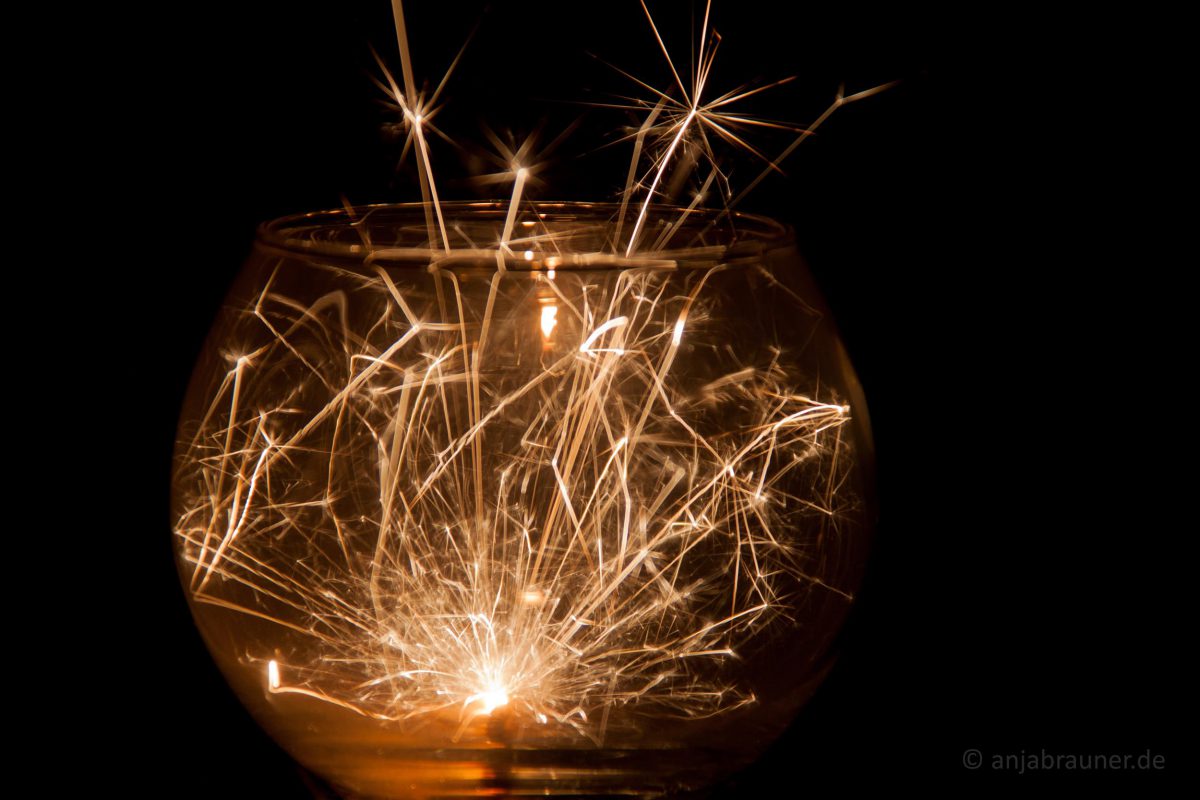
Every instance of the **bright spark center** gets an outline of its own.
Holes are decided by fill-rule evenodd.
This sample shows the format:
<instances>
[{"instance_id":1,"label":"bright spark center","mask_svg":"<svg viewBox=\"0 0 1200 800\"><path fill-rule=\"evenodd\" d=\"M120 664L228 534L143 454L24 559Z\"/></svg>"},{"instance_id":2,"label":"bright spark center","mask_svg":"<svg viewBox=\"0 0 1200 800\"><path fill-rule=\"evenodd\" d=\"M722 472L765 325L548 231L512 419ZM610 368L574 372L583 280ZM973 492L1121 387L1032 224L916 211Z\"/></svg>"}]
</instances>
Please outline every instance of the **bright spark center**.
<instances>
[{"instance_id":1,"label":"bright spark center","mask_svg":"<svg viewBox=\"0 0 1200 800\"><path fill-rule=\"evenodd\" d=\"M493 686L479 695L478 699L481 704L481 714L490 714L497 708L507 705L509 701L508 695L503 687Z\"/></svg>"}]
</instances>

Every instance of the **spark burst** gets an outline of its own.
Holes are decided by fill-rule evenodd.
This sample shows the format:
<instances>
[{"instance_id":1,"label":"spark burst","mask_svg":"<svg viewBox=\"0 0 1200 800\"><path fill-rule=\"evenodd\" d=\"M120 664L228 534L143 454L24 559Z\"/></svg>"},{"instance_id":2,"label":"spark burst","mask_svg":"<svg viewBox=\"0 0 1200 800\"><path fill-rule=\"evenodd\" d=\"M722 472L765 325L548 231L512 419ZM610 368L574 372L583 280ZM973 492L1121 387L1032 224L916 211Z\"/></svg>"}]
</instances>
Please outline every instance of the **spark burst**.
<instances>
[{"instance_id":1,"label":"spark burst","mask_svg":"<svg viewBox=\"0 0 1200 800\"><path fill-rule=\"evenodd\" d=\"M521 196L531 169L511 152L512 198L481 230L446 212L437 192L426 136L445 80L427 101L416 91L399 0L394 0L404 89L385 71L384 87L401 111L418 157L424 232L402 231L406 246L374 247L367 219L356 219L358 263L314 257L299 283L288 257L277 257L248 302L229 311L227 326L246 347L231 354L179 450L175 528L193 600L280 630L287 653L256 653L268 692L300 694L379 720L454 719L459 738L474 719L500 713L601 741L615 709L635 708L701 719L756 700L724 667L749 647L759 647L802 596L816 592L849 601L847 592L825 582L818 544L858 500L849 489L848 406L815 376L796 370L794 354L770 342L737 352L722 341L730 275L772 281L761 261L735 258L711 231L722 217L703 213L704 227L688 223L697 203L661 222L652 246L642 243L662 180L682 143L694 137L711 168L707 188L719 171L706 131L748 148L732 126L765 123L727 113L725 106L762 89L740 90L701 102L719 38L706 34L689 88L650 22L684 99L660 90L639 132L623 200L597 234L581 222L557 222ZM625 211L644 189L631 232L621 248ZM699 349L712 363L679 370L681 353L694 362ZM795 308L815 325L820 316L800 300ZM647 138L651 169L636 178Z\"/></svg>"}]
</instances>

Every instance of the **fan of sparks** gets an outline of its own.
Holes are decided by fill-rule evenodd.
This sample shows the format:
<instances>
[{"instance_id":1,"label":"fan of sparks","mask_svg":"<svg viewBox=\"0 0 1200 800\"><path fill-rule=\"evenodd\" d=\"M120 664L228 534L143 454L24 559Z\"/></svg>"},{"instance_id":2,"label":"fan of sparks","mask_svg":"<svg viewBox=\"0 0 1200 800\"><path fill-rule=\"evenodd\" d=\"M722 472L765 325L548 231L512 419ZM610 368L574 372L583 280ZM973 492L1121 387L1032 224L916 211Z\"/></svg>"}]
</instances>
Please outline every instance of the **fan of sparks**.
<instances>
[{"instance_id":1,"label":"fan of sparks","mask_svg":"<svg viewBox=\"0 0 1200 800\"><path fill-rule=\"evenodd\" d=\"M714 49L703 48L691 88L676 77L683 100L659 91L639 131L624 195L589 251L578 251L578 223L552 220L521 196L530 168L514 164L511 201L485 225L463 222L464 208L439 202L424 131L432 110L416 93L398 12L406 87L384 83L404 115L417 151L425 214L411 247L375 247L364 230L360 263L264 261L261 285L226 315L227 342L245 343L211 384L203 412L184 424L176 474L176 532L193 601L245 616L248 625L277 630L282 647L251 654L270 692L302 694L380 720L452 719L461 734L474 719L496 713L601 740L616 709L708 717L755 701L727 666L793 623L787 615L810 592L848 601L850 595L826 581L818 542L836 535L840 511L853 506L848 406L814 375L801 373L797 351L768 340L740 350L726 340L729 293L748 274L771 280L762 262L731 263L710 224L685 224L695 205L656 220L651 203L683 146L711 154L704 130L740 143L723 108L738 95L701 102ZM795 313L817 325L819 315L795 297ZM645 149L652 168L638 174Z\"/></svg>"}]
</instances>

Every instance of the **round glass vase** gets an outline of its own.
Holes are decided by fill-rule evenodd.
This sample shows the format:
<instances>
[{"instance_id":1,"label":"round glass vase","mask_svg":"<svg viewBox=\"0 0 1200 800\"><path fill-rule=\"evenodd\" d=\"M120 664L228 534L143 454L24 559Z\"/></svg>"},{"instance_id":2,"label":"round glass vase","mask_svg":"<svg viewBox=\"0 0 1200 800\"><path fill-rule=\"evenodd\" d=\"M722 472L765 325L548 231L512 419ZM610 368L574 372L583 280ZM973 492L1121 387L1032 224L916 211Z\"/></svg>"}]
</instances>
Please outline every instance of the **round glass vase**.
<instances>
[{"instance_id":1,"label":"round glass vase","mask_svg":"<svg viewBox=\"0 0 1200 800\"><path fill-rule=\"evenodd\" d=\"M351 798L653 794L704 786L751 760L784 729L823 677L862 572L871 520L872 447L864 399L832 322L786 228L766 218L652 207L641 229L640 249L625 253L632 220L614 205L537 202L514 214L498 204L443 204L441 221L421 205L376 206L295 216L266 224L213 329L195 370L180 421L173 481L172 515L178 566L196 623L224 675L259 723L297 760Z\"/></svg>"}]
</instances>

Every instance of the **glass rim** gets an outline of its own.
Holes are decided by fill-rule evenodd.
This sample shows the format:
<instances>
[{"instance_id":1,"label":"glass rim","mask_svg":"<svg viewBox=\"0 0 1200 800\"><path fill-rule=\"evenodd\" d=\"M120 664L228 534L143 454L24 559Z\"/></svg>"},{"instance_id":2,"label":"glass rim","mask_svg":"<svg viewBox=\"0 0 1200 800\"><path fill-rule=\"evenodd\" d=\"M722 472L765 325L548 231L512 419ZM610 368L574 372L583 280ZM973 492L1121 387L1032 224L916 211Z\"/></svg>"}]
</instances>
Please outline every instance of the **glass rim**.
<instances>
[{"instance_id":1,"label":"glass rim","mask_svg":"<svg viewBox=\"0 0 1200 800\"><path fill-rule=\"evenodd\" d=\"M639 247L628 255L613 242L622 205L614 202L560 201L529 201L521 204L514 218L505 248L500 245L500 235L475 242L463 226L474 226L477 233L501 232L509 215L508 201L441 201L439 205L451 247L446 251L431 204L416 202L369 204L288 215L260 224L255 245L290 254L361 263L468 265L521 270L538 269L661 267L695 266L761 256L764 251L794 245L794 228L769 217L731 210L651 204L639 232ZM627 205L620 229L622 244L627 242L641 209L633 203Z\"/></svg>"}]
</instances>

